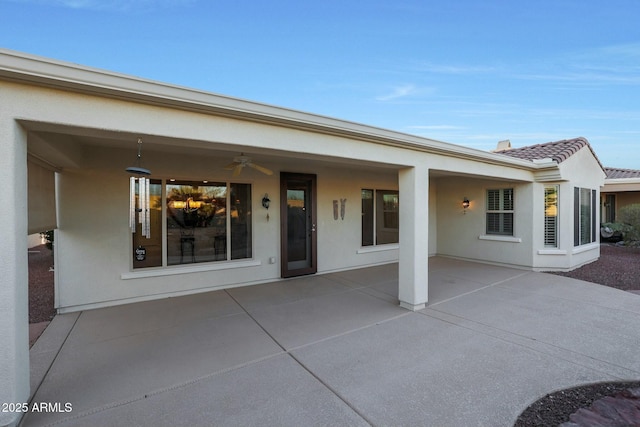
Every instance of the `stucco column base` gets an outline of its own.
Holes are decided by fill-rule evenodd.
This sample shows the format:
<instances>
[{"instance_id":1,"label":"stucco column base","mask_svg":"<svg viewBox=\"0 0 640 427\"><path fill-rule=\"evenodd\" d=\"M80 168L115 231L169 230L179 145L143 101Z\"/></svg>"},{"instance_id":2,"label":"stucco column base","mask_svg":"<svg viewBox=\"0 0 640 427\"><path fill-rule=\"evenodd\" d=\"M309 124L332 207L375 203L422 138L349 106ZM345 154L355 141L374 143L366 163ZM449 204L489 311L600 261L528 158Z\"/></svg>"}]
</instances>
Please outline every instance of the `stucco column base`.
<instances>
[{"instance_id":1,"label":"stucco column base","mask_svg":"<svg viewBox=\"0 0 640 427\"><path fill-rule=\"evenodd\" d=\"M411 304L406 302L400 301L399 305L401 307L411 311L418 311L423 309L426 307L426 303L418 304Z\"/></svg>"}]
</instances>

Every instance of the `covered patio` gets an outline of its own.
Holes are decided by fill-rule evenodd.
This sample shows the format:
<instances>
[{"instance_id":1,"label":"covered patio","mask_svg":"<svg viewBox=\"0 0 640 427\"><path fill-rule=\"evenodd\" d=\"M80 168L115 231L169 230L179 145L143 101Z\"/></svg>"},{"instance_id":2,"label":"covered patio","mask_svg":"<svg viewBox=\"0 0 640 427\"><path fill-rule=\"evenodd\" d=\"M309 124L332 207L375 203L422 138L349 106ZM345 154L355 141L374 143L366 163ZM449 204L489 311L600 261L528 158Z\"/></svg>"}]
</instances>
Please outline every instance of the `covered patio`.
<instances>
[{"instance_id":1,"label":"covered patio","mask_svg":"<svg viewBox=\"0 0 640 427\"><path fill-rule=\"evenodd\" d=\"M461 314L435 310L501 287L502 280L531 278L523 270L572 268L597 258L600 249L590 225L598 223L594 207L602 171L587 142L560 141L580 151L562 164L549 158L520 159L352 122L233 98L0 49L0 83L6 107L0 121L1 177L11 191L6 202L0 294L0 337L2 353L0 401L21 403L36 392L35 403L65 397L73 408L72 419L67 411L32 415L28 423L58 419L86 424L116 408L136 411L142 403L169 409L168 394L230 375L236 391L238 379L253 390L252 406L259 414L290 414L289 406L306 408L283 419L296 425L342 408L358 420L412 419L408 407L375 416L390 394L421 407L434 396L418 385L422 374L456 383L457 368L446 377L414 364L434 355L450 362L450 354L474 354L483 350L451 347L440 328L457 324ZM28 347L26 235L55 228L55 307L61 315L31 352ZM368 348L384 342L366 375L387 379L392 393L371 398L372 388L363 383L351 392L332 379L320 369L324 363L335 366L352 360L361 333ZM262 386L234 376L281 360L295 368L279 367L284 378L299 377L326 393L327 399L308 396L317 406L288 404L304 397L305 386L285 383L280 406L267 399L275 386L266 386L278 369L266 369ZM547 231L545 210L547 185L562 196L553 203L571 207L577 187L583 208L581 234L575 231L576 217L569 208ZM243 404L224 398L212 415L244 424L239 417L252 412ZM505 298L477 305L491 312L495 303L506 315L529 307ZM319 367L304 359L343 339L341 345ZM504 266L456 264L431 256L443 256ZM202 424L179 411L170 424ZM0 425L15 425L17 414L0 412ZM566 230L547 244L545 233ZM207 414L207 405L189 414Z\"/></svg>"},{"instance_id":2,"label":"covered patio","mask_svg":"<svg viewBox=\"0 0 640 427\"><path fill-rule=\"evenodd\" d=\"M249 425L512 425L519 413L540 396L555 390L590 382L640 378L640 362L637 356L637 332L640 328L640 295L557 276L433 256L429 261L429 303L423 311L409 311L398 306L398 264L393 264L291 279L264 284L58 315L30 352L32 402L60 403L58 412L29 413L21 426L146 425L150 426Z\"/></svg>"}]
</instances>

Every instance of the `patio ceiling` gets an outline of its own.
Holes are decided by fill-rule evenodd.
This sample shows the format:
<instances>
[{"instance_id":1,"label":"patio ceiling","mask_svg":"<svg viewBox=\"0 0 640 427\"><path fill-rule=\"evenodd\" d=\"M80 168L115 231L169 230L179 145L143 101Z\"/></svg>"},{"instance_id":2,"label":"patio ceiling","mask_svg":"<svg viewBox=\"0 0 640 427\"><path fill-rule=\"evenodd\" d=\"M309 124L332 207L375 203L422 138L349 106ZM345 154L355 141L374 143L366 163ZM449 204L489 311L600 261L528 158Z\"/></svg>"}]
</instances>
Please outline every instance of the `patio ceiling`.
<instances>
[{"instance_id":1,"label":"patio ceiling","mask_svg":"<svg viewBox=\"0 0 640 427\"><path fill-rule=\"evenodd\" d=\"M322 156L300 152L294 152L256 147L250 145L221 143L214 140L208 141L172 138L159 135L148 135L97 129L74 127L47 123L22 121L21 124L29 131L28 144L28 154L58 170L83 168L88 166L84 153L93 149L115 151L122 153L123 161L128 164L134 160L137 148L136 142L139 137L143 139L143 160L161 156L180 156L204 158L211 162L212 169L222 169L241 153L251 157L257 163L283 170L291 170L317 168L347 167L351 170L378 172L383 170L393 174L402 166L388 163L379 163L335 156Z\"/></svg>"}]
</instances>

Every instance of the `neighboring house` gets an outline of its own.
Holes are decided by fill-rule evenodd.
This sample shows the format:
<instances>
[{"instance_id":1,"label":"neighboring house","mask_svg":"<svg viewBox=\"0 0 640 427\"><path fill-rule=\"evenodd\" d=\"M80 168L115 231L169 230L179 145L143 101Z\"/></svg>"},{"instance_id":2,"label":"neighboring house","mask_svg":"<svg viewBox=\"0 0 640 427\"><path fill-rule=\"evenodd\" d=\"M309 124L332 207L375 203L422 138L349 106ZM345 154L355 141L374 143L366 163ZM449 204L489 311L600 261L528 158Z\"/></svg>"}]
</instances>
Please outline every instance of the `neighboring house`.
<instances>
[{"instance_id":1,"label":"neighboring house","mask_svg":"<svg viewBox=\"0 0 640 427\"><path fill-rule=\"evenodd\" d=\"M616 222L616 215L619 210L625 206L640 203L640 170L609 168L604 168L606 175L605 183L601 190L601 202L602 210L601 217L603 222L609 223Z\"/></svg>"},{"instance_id":2,"label":"neighboring house","mask_svg":"<svg viewBox=\"0 0 640 427\"><path fill-rule=\"evenodd\" d=\"M298 275L330 272L398 262L399 304L414 311L428 303L428 256L438 255L532 270L569 270L598 259L599 193L606 175L586 139L582 138L492 153L346 121L227 97L0 49L0 176L6 189L1 233L0 340L3 344L0 365L0 402L22 402L29 397L29 370L27 308L27 234L56 228L56 307L60 313L247 285L256 285ZM131 190L134 204L146 199L141 192L149 191L149 223L144 231L137 223L141 213L134 211L134 233L130 227ZM129 179L145 168L150 170L148 187ZM12 415L0 413L0 426L13 422Z\"/></svg>"}]
</instances>

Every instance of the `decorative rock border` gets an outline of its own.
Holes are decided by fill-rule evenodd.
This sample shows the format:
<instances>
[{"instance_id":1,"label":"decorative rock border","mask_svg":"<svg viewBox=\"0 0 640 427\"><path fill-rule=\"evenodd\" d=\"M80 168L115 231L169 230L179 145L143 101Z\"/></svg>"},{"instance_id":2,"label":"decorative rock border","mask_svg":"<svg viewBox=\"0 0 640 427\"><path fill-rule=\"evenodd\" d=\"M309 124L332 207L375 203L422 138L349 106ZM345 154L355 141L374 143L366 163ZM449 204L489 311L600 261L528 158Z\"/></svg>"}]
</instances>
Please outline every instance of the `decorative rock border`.
<instances>
[{"instance_id":1,"label":"decorative rock border","mask_svg":"<svg viewBox=\"0 0 640 427\"><path fill-rule=\"evenodd\" d=\"M589 409L581 408L570 416L570 421L560 425L560 427L595 427L640 426L640 388L634 388L625 390L612 396L607 396L595 401Z\"/></svg>"},{"instance_id":2,"label":"decorative rock border","mask_svg":"<svg viewBox=\"0 0 640 427\"><path fill-rule=\"evenodd\" d=\"M629 405L636 405L637 412L630 412L636 416L640 416L640 381L632 382L611 382L588 384L568 389L561 390L548 394L535 402L522 412L514 424L514 427L539 427L558 426L567 427L608 426L640 426L640 417L635 424L625 423L611 419L607 425L602 420L598 418L598 423L590 421L597 418L590 418L592 414L605 412L611 414L619 411L615 408L627 408L621 411L631 411ZM633 403L625 402L628 400Z\"/></svg>"}]
</instances>

